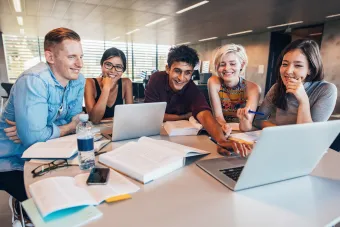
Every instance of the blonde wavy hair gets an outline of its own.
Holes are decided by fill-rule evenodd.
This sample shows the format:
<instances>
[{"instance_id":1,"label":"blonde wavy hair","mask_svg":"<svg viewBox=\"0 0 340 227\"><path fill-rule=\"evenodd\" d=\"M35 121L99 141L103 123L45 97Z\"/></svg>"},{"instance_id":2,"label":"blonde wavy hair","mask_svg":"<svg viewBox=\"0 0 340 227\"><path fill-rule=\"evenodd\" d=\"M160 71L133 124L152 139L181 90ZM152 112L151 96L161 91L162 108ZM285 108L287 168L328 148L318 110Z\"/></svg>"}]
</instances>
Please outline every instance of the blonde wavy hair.
<instances>
[{"instance_id":1,"label":"blonde wavy hair","mask_svg":"<svg viewBox=\"0 0 340 227\"><path fill-rule=\"evenodd\" d=\"M240 74L243 75L245 75L245 70L248 64L248 58L244 47L240 45L236 44L227 44L216 49L215 52L213 59L214 67L215 74L218 75L218 68L221 61L222 57L229 53L234 53L239 59L242 65L243 65L242 70Z\"/></svg>"}]
</instances>

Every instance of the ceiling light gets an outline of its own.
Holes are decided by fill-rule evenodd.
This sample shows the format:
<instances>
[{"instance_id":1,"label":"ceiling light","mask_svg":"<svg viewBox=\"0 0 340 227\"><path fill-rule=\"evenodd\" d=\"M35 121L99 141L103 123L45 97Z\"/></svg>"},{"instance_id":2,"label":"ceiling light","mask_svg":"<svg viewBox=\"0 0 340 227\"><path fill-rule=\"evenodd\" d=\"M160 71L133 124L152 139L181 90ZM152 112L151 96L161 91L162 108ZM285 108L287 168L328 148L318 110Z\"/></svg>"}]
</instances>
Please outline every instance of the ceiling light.
<instances>
[{"instance_id":1,"label":"ceiling light","mask_svg":"<svg viewBox=\"0 0 340 227\"><path fill-rule=\"evenodd\" d=\"M141 29L136 29L134 30L133 30L129 32L125 33L128 35L129 35L135 32L140 30Z\"/></svg>"},{"instance_id":2,"label":"ceiling light","mask_svg":"<svg viewBox=\"0 0 340 227\"><path fill-rule=\"evenodd\" d=\"M119 36L114 38L113 37L112 41L115 40L119 39L120 37Z\"/></svg>"},{"instance_id":3,"label":"ceiling light","mask_svg":"<svg viewBox=\"0 0 340 227\"><path fill-rule=\"evenodd\" d=\"M308 35L310 36L317 36L322 35L322 32L318 32L320 33L314 33Z\"/></svg>"},{"instance_id":4,"label":"ceiling light","mask_svg":"<svg viewBox=\"0 0 340 227\"><path fill-rule=\"evenodd\" d=\"M294 22L283 24L277 25L266 27L269 29L279 27L287 26L297 24L303 23L303 21L296 21L298 22Z\"/></svg>"},{"instance_id":5,"label":"ceiling light","mask_svg":"<svg viewBox=\"0 0 340 227\"><path fill-rule=\"evenodd\" d=\"M168 18L161 18L157 20L156 20L145 25L147 27L158 23L163 21L167 19Z\"/></svg>"},{"instance_id":6,"label":"ceiling light","mask_svg":"<svg viewBox=\"0 0 340 227\"><path fill-rule=\"evenodd\" d=\"M219 37L209 37L211 38L207 38L199 40L200 42L203 41L204 41L216 39Z\"/></svg>"},{"instance_id":7,"label":"ceiling light","mask_svg":"<svg viewBox=\"0 0 340 227\"><path fill-rule=\"evenodd\" d=\"M23 26L23 17L19 16L17 16L17 21L20 26Z\"/></svg>"},{"instance_id":8,"label":"ceiling light","mask_svg":"<svg viewBox=\"0 0 340 227\"><path fill-rule=\"evenodd\" d=\"M340 14L335 14L333 15L329 15L325 17L327 18L331 18L335 17L340 16Z\"/></svg>"},{"instance_id":9,"label":"ceiling light","mask_svg":"<svg viewBox=\"0 0 340 227\"><path fill-rule=\"evenodd\" d=\"M235 33L231 33L226 36L231 36L243 34L250 33L254 31L252 30L246 30L248 31L244 31Z\"/></svg>"},{"instance_id":10,"label":"ceiling light","mask_svg":"<svg viewBox=\"0 0 340 227\"><path fill-rule=\"evenodd\" d=\"M192 43L190 42L186 42L182 43L176 44L176 46L182 45L186 45Z\"/></svg>"},{"instance_id":11,"label":"ceiling light","mask_svg":"<svg viewBox=\"0 0 340 227\"><path fill-rule=\"evenodd\" d=\"M181 14L182 13L190 10L205 4L209 2L210 1L202 1L200 2L188 7L176 12L177 14Z\"/></svg>"},{"instance_id":12,"label":"ceiling light","mask_svg":"<svg viewBox=\"0 0 340 227\"><path fill-rule=\"evenodd\" d=\"M23 35L24 33L24 29L20 29L20 34Z\"/></svg>"},{"instance_id":13,"label":"ceiling light","mask_svg":"<svg viewBox=\"0 0 340 227\"><path fill-rule=\"evenodd\" d=\"M21 4L21 0L13 0L13 2L14 8L16 12L22 12Z\"/></svg>"}]
</instances>

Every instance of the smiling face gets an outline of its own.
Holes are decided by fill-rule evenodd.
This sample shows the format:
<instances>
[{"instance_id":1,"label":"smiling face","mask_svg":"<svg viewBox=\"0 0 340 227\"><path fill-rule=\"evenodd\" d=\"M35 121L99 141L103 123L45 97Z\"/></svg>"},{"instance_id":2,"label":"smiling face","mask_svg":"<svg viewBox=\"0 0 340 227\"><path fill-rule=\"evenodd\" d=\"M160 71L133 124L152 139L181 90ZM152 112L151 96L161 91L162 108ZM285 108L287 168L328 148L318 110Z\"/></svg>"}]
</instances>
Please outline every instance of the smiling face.
<instances>
[{"instance_id":1,"label":"smiling face","mask_svg":"<svg viewBox=\"0 0 340 227\"><path fill-rule=\"evenodd\" d=\"M104 61L102 67L102 75L108 77L114 78L118 77L119 78L122 76L124 68L122 60L120 57L114 56L116 57L112 57Z\"/></svg>"},{"instance_id":2,"label":"smiling face","mask_svg":"<svg viewBox=\"0 0 340 227\"><path fill-rule=\"evenodd\" d=\"M295 49L295 50L290 51L284 55L280 68L280 75L284 85L286 86L291 77L297 79L301 78L301 81L304 81L307 76L310 72L308 61L306 57L299 49Z\"/></svg>"},{"instance_id":3,"label":"smiling face","mask_svg":"<svg viewBox=\"0 0 340 227\"><path fill-rule=\"evenodd\" d=\"M217 70L218 76L228 83L237 81L238 82L241 70L244 64L243 65L240 59L235 53L231 52L232 53L228 53L223 56L222 57L220 62L218 66L217 65Z\"/></svg>"},{"instance_id":4,"label":"smiling face","mask_svg":"<svg viewBox=\"0 0 340 227\"><path fill-rule=\"evenodd\" d=\"M177 92L181 90L190 80L194 70L192 65L189 64L185 62L173 62L170 68L167 65L166 70L166 71L169 75L169 85L174 92Z\"/></svg>"},{"instance_id":5,"label":"smiling face","mask_svg":"<svg viewBox=\"0 0 340 227\"><path fill-rule=\"evenodd\" d=\"M65 39L65 40L55 46L49 50L45 50L45 55L46 59L50 66L52 71L57 79L62 85L66 86L70 80L77 80L81 69L83 66L83 54L82 47L80 41L73 40L69 39Z\"/></svg>"}]
</instances>

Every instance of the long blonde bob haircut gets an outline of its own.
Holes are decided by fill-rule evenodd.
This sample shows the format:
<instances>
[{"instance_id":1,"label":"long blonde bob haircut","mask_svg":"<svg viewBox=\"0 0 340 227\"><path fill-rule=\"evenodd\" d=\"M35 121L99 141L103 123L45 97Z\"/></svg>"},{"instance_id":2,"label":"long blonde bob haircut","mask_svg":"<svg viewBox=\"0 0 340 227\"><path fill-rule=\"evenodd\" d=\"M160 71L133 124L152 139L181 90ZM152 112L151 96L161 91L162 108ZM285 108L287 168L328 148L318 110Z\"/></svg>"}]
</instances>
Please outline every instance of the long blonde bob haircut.
<instances>
[{"instance_id":1,"label":"long blonde bob haircut","mask_svg":"<svg viewBox=\"0 0 340 227\"><path fill-rule=\"evenodd\" d=\"M244 47L240 45L236 44L227 44L216 49L213 60L215 72L217 76L218 74L218 68L222 59L226 54L233 53L238 57L242 66L242 71L239 73L244 76L245 74L245 70L248 64L248 58Z\"/></svg>"}]
</instances>

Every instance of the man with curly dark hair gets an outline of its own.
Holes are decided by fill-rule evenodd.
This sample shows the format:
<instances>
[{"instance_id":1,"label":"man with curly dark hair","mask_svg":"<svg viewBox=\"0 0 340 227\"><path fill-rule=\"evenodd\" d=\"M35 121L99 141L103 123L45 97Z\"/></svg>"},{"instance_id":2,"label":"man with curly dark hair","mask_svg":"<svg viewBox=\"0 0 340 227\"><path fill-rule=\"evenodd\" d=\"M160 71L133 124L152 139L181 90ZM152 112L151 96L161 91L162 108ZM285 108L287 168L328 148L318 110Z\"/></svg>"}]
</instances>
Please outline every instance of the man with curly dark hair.
<instances>
[{"instance_id":1,"label":"man with curly dark hair","mask_svg":"<svg viewBox=\"0 0 340 227\"><path fill-rule=\"evenodd\" d=\"M145 91L145 103L152 102L167 102L167 105L164 117L164 121L188 120L192 115L201 123L205 129L220 146L227 148L233 148L235 152L239 152L244 156L252 149L246 145L232 142L227 140L220 125L218 123L213 116L210 108L203 94L199 90L195 84L191 79L195 66L199 61L197 53L195 50L185 45L182 45L171 48L168 55L166 71L157 72L152 75L151 76Z\"/></svg>"}]
</instances>

